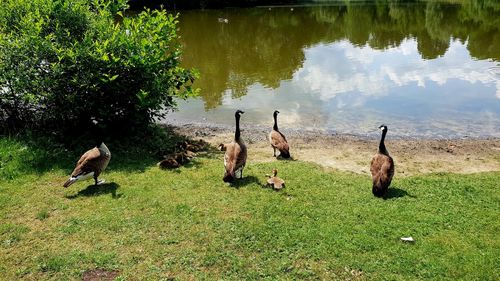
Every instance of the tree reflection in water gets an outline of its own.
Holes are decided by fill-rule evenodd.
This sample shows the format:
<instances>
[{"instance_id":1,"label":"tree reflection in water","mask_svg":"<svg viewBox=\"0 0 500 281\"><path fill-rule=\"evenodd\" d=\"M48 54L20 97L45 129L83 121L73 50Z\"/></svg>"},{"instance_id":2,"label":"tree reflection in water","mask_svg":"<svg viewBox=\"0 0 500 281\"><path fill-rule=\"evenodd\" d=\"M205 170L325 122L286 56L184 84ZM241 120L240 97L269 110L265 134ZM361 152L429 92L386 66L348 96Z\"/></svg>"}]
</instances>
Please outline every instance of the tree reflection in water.
<instances>
[{"instance_id":1,"label":"tree reflection in water","mask_svg":"<svg viewBox=\"0 0 500 281\"><path fill-rule=\"evenodd\" d=\"M197 84L202 88L202 95L206 109L214 108L221 104L223 96L229 88L233 98L244 96L249 86L257 82L269 88L277 88L281 81L291 79L294 72L301 67L304 60L304 48L318 44L347 40L355 46L367 46L379 50L399 46L405 39L413 38L417 41L418 51L422 58L430 60L442 56L448 50L451 38L467 43L467 48L473 58L500 60L500 4L493 1L467 1L462 5L433 2L423 3L379 3L368 5L352 4L333 6L317 6L296 8L292 11L287 7L238 9L181 11L179 26L185 48L183 59L185 65L199 69L202 75ZM217 20L221 17L228 18L229 22L225 24Z\"/></svg>"}]
</instances>

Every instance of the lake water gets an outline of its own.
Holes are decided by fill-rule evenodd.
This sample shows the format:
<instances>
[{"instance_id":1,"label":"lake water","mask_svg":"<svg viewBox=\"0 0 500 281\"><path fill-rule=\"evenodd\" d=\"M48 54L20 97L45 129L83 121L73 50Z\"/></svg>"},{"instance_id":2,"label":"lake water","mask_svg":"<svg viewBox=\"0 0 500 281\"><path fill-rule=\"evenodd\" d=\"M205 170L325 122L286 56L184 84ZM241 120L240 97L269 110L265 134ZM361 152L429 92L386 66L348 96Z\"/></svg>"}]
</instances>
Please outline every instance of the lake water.
<instances>
[{"instance_id":1,"label":"lake water","mask_svg":"<svg viewBox=\"0 0 500 281\"><path fill-rule=\"evenodd\" d=\"M174 124L210 124L234 126L234 110L240 109L246 112L242 118L242 126L272 126L272 112L278 108L280 128L324 130L328 132L364 135L372 134L380 124L387 124L393 137L455 138L460 137L500 137L500 2L484 0L467 5L456 5L436 3L401 4L389 3L318 6L268 7L237 9L181 11L179 22L179 31L184 48L183 65L199 69L201 77L194 85L201 89L201 97L179 102L179 111L169 114L165 121Z\"/></svg>"}]
</instances>

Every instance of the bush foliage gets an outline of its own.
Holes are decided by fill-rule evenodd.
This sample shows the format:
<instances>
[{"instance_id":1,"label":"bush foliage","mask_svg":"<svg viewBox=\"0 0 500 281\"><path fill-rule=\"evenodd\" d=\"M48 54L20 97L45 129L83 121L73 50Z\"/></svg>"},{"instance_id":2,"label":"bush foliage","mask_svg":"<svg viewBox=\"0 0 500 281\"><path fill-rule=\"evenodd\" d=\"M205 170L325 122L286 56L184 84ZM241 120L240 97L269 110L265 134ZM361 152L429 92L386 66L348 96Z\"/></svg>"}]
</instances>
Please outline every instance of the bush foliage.
<instances>
[{"instance_id":1,"label":"bush foliage","mask_svg":"<svg viewBox=\"0 0 500 281\"><path fill-rule=\"evenodd\" d=\"M127 1L119 0L112 1L98 0L3 0L0 9L0 118L4 128L19 129L30 127L56 130L60 132L81 131L90 128L96 122L103 128L120 130L138 125L148 125L154 118L164 115L174 104L173 97L185 98L194 94L191 85L196 76L195 71L183 69L180 65L181 51L176 32L176 17L162 10L146 10L134 16L124 16Z\"/></svg>"}]
</instances>

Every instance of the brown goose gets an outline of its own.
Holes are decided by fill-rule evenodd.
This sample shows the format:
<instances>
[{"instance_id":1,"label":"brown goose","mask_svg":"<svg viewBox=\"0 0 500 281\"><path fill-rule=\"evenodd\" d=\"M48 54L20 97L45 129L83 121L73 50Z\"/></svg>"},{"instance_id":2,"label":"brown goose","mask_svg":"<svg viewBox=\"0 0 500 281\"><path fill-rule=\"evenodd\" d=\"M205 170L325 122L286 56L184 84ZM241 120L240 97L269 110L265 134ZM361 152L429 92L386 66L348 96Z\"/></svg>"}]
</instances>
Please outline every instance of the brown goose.
<instances>
[{"instance_id":1,"label":"brown goose","mask_svg":"<svg viewBox=\"0 0 500 281\"><path fill-rule=\"evenodd\" d=\"M84 153L81 157L77 163L75 168L70 177L64 184L63 187L68 187L76 181L83 180L93 177L95 181L95 185L101 184L105 182L104 180L98 180L99 175L105 170L111 158L111 154L107 146L101 141L100 144Z\"/></svg>"},{"instance_id":2,"label":"brown goose","mask_svg":"<svg viewBox=\"0 0 500 281\"><path fill-rule=\"evenodd\" d=\"M372 191L375 196L380 197L384 196L388 189L391 183L394 173L394 163L392 158L389 154L385 146L384 142L388 129L386 125L382 125L378 128L382 131L382 134L379 146L378 153L372 158L370 170L372 175L373 186L372 187Z\"/></svg>"},{"instance_id":3,"label":"brown goose","mask_svg":"<svg viewBox=\"0 0 500 281\"><path fill-rule=\"evenodd\" d=\"M185 151L171 154L167 156L161 161L157 164L160 168L165 169L173 169L178 168L182 165L188 164L187 163L197 155L193 152L188 150Z\"/></svg>"},{"instance_id":4,"label":"brown goose","mask_svg":"<svg viewBox=\"0 0 500 281\"><path fill-rule=\"evenodd\" d=\"M277 123L277 116L279 113L279 111L275 110L273 114L274 120L274 124L273 129L270 133L269 136L269 140L274 151L274 152L273 156L276 157L276 150L277 148L280 152L280 156L284 158L290 158L289 147L289 146L286 139L284 135L279 131Z\"/></svg>"},{"instance_id":5,"label":"brown goose","mask_svg":"<svg viewBox=\"0 0 500 281\"><path fill-rule=\"evenodd\" d=\"M266 175L268 177L267 184L269 186L276 190L279 190L285 187L285 181L278 177L277 176L277 169L273 168L272 172L272 176Z\"/></svg>"},{"instance_id":6,"label":"brown goose","mask_svg":"<svg viewBox=\"0 0 500 281\"><path fill-rule=\"evenodd\" d=\"M235 113L236 127L234 140L230 144L226 144L222 146L220 146L221 150L225 148L224 162L225 170L226 170L223 179L224 182L232 182L236 178L242 178L242 173L246 163L247 155L247 149L240 135L240 129L239 125L240 115L244 113L244 112L238 109Z\"/></svg>"},{"instance_id":7,"label":"brown goose","mask_svg":"<svg viewBox=\"0 0 500 281\"><path fill-rule=\"evenodd\" d=\"M180 165L172 156L161 161L157 164L161 169L172 169L179 168L180 166Z\"/></svg>"}]
</instances>

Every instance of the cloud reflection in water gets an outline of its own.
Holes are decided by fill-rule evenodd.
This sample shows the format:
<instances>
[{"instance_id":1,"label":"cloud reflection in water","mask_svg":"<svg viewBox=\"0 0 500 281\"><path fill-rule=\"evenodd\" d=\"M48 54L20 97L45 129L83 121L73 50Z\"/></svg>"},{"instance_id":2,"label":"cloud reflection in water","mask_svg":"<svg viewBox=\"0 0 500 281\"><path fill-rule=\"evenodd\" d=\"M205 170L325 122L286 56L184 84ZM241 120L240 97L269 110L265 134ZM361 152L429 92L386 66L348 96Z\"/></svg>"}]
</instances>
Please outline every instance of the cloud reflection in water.
<instances>
[{"instance_id":1,"label":"cloud reflection in water","mask_svg":"<svg viewBox=\"0 0 500 281\"><path fill-rule=\"evenodd\" d=\"M259 83L255 83L248 87L246 95L237 99L232 98L231 89L226 90L221 106L204 113L202 101L189 101L180 103L180 110L168 117L179 122L199 122L203 119L215 123L231 125L235 122L231 117L234 109L240 108L246 111L244 119L247 124L268 125L272 124L272 111L277 108L281 110L280 121L281 127L330 130L341 133L368 134L382 122L391 126L391 134L395 136L453 137L474 136L487 136L500 137L500 79L489 71L496 63L490 60L475 60L470 56L465 43L452 39L446 54L431 60L424 59L419 55L416 39L406 39L398 46L381 50L377 50L367 46L358 47L345 40L327 44L321 43L304 49L305 58L302 67L295 72L291 80L284 80L274 89L267 88ZM196 117L190 115L195 112Z\"/></svg>"}]
</instances>

